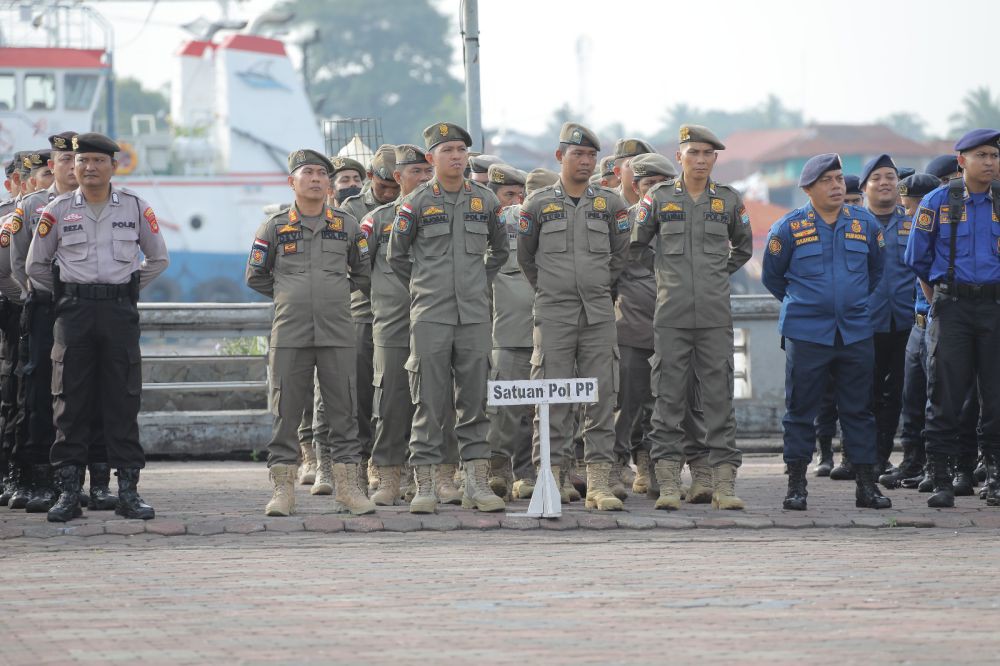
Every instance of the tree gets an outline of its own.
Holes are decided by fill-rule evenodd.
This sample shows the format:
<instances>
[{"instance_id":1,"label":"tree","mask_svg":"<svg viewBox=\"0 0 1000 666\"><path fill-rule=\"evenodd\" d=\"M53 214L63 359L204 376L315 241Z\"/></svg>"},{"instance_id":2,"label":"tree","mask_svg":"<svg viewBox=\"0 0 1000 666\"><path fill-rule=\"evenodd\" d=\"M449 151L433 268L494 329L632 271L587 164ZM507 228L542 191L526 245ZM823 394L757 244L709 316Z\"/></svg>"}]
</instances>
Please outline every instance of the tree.
<instances>
[{"instance_id":1,"label":"tree","mask_svg":"<svg viewBox=\"0 0 1000 666\"><path fill-rule=\"evenodd\" d=\"M956 136L977 128L993 128L1000 127L1000 101L994 99L988 86L983 86L968 92L962 100L962 109L948 117L951 124L951 132Z\"/></svg>"},{"instance_id":2,"label":"tree","mask_svg":"<svg viewBox=\"0 0 1000 666\"><path fill-rule=\"evenodd\" d=\"M169 100L163 93L144 89L139 80L132 78L118 78L115 82L115 92L117 103L117 132L119 136L131 134L131 119L134 114L146 114L153 115L157 120L157 125L161 130L165 127L167 115L169 111ZM101 99L94 115L102 124L107 116L107 104L106 95L102 90Z\"/></svg>"},{"instance_id":3,"label":"tree","mask_svg":"<svg viewBox=\"0 0 1000 666\"><path fill-rule=\"evenodd\" d=\"M678 126L685 124L700 124L711 128L721 139L736 131L763 129L780 129L801 127L804 123L802 113L786 108L775 95L769 94L766 100L756 106L737 111L711 110L701 110L681 101L669 109L664 116L664 127L653 136L656 142L676 140Z\"/></svg>"},{"instance_id":4,"label":"tree","mask_svg":"<svg viewBox=\"0 0 1000 666\"><path fill-rule=\"evenodd\" d=\"M899 134L915 141L923 141L927 139L926 130L926 121L914 113L902 112L897 112L881 118L876 121L876 122L887 126Z\"/></svg>"},{"instance_id":5,"label":"tree","mask_svg":"<svg viewBox=\"0 0 1000 666\"><path fill-rule=\"evenodd\" d=\"M310 82L310 94L318 115L326 117L381 117L385 141L393 143L420 143L423 127L439 121L465 122L463 86L449 71L452 59L452 40L443 38L454 32L447 17L434 9L428 0L340 0L334 3L323 0L288 0L276 8L295 14L289 25L292 29L315 27L320 30L320 39L307 47L309 70L302 75Z\"/></svg>"}]
</instances>

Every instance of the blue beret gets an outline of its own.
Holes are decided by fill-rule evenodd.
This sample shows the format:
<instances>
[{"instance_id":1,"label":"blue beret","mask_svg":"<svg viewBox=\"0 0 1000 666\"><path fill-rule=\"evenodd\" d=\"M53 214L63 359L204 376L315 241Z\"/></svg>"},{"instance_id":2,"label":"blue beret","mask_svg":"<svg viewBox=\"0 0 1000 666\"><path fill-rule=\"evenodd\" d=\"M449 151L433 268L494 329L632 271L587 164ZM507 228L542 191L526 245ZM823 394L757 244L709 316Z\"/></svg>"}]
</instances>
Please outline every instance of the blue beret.
<instances>
[{"instance_id":1,"label":"blue beret","mask_svg":"<svg viewBox=\"0 0 1000 666\"><path fill-rule=\"evenodd\" d=\"M898 185L898 193L902 196L922 198L927 194L941 186L940 178L927 173L919 173L907 177L901 180Z\"/></svg>"},{"instance_id":2,"label":"blue beret","mask_svg":"<svg viewBox=\"0 0 1000 666\"><path fill-rule=\"evenodd\" d=\"M874 170L885 167L890 167L898 173L898 169L892 159L888 154L880 154L865 164L859 179L862 188Z\"/></svg>"},{"instance_id":3,"label":"blue beret","mask_svg":"<svg viewBox=\"0 0 1000 666\"><path fill-rule=\"evenodd\" d=\"M846 194L861 194L859 177L852 174L847 174L844 176L846 188Z\"/></svg>"},{"instance_id":4,"label":"blue beret","mask_svg":"<svg viewBox=\"0 0 1000 666\"><path fill-rule=\"evenodd\" d=\"M812 184L828 171L842 169L842 163L839 155L835 153L827 153L812 157L804 165L798 182L799 187L806 187Z\"/></svg>"},{"instance_id":5,"label":"blue beret","mask_svg":"<svg viewBox=\"0 0 1000 666\"><path fill-rule=\"evenodd\" d=\"M924 172L940 179L960 171L956 155L946 154L934 158L928 164Z\"/></svg>"},{"instance_id":6,"label":"blue beret","mask_svg":"<svg viewBox=\"0 0 1000 666\"><path fill-rule=\"evenodd\" d=\"M1000 147L1000 131L992 129L976 129L965 134L955 145L955 150L959 152L969 150L984 145L988 145Z\"/></svg>"},{"instance_id":7,"label":"blue beret","mask_svg":"<svg viewBox=\"0 0 1000 666\"><path fill-rule=\"evenodd\" d=\"M916 169L909 167L898 167L897 170L898 178L901 179L914 175L916 173Z\"/></svg>"}]
</instances>

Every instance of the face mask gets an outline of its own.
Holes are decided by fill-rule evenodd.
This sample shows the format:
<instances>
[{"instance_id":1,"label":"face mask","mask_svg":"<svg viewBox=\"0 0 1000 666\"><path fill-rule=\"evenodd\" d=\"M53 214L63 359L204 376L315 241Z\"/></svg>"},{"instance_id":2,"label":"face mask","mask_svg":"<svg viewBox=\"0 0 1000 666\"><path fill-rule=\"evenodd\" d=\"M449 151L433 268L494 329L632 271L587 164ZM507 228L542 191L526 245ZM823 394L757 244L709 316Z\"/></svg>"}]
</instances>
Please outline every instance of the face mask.
<instances>
[{"instance_id":1,"label":"face mask","mask_svg":"<svg viewBox=\"0 0 1000 666\"><path fill-rule=\"evenodd\" d=\"M362 188L355 186L349 187L336 190L337 200L341 202L345 201L348 198L360 194Z\"/></svg>"}]
</instances>

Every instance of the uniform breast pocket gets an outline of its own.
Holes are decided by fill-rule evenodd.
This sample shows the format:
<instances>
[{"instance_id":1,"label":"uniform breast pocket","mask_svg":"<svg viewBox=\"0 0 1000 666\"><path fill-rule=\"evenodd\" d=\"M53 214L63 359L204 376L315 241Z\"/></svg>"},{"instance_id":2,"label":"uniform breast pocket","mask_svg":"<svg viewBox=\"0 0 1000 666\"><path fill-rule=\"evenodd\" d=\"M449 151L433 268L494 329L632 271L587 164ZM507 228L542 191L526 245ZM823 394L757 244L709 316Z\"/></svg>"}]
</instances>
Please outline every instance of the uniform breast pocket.
<instances>
[{"instance_id":1,"label":"uniform breast pocket","mask_svg":"<svg viewBox=\"0 0 1000 666\"><path fill-rule=\"evenodd\" d=\"M478 255L484 255L486 250L488 229L486 223L466 220L464 224L466 249L467 253Z\"/></svg>"},{"instance_id":2,"label":"uniform breast pocket","mask_svg":"<svg viewBox=\"0 0 1000 666\"><path fill-rule=\"evenodd\" d=\"M424 256L442 256L446 254L450 245L450 230L448 225L444 223L434 223L436 224L423 225L418 228L417 241Z\"/></svg>"},{"instance_id":3,"label":"uniform breast pocket","mask_svg":"<svg viewBox=\"0 0 1000 666\"><path fill-rule=\"evenodd\" d=\"M821 242L813 242L794 248L794 251L790 266L790 270L796 275L801 276L813 276L822 274L824 270L822 246Z\"/></svg>"},{"instance_id":4,"label":"uniform breast pocket","mask_svg":"<svg viewBox=\"0 0 1000 666\"><path fill-rule=\"evenodd\" d=\"M950 250L951 234L955 232L955 254L957 257L968 256L970 252L969 225L968 222L962 222L957 224L941 224L937 242L937 246L936 250L938 255L945 258L950 257Z\"/></svg>"},{"instance_id":5,"label":"uniform breast pocket","mask_svg":"<svg viewBox=\"0 0 1000 666\"><path fill-rule=\"evenodd\" d=\"M660 224L660 243L662 251L664 255L683 255L685 251L685 229L686 221L673 221Z\"/></svg>"},{"instance_id":6,"label":"uniform breast pocket","mask_svg":"<svg viewBox=\"0 0 1000 666\"><path fill-rule=\"evenodd\" d=\"M567 252L567 219L554 219L541 224L538 251L541 253Z\"/></svg>"},{"instance_id":7,"label":"uniform breast pocket","mask_svg":"<svg viewBox=\"0 0 1000 666\"><path fill-rule=\"evenodd\" d=\"M325 238L320 240L322 253L323 271L330 273L344 273L346 270L347 241L338 239L329 238Z\"/></svg>"},{"instance_id":8,"label":"uniform breast pocket","mask_svg":"<svg viewBox=\"0 0 1000 666\"><path fill-rule=\"evenodd\" d=\"M60 247L57 256L57 260L70 262L81 261L85 260L88 256L89 246L87 239L87 235L85 231L79 231L60 236Z\"/></svg>"},{"instance_id":9,"label":"uniform breast pocket","mask_svg":"<svg viewBox=\"0 0 1000 666\"><path fill-rule=\"evenodd\" d=\"M704 235L703 240L704 252L707 254L728 256L730 252L729 238L728 233L728 227L726 223L711 221L704 222Z\"/></svg>"},{"instance_id":10,"label":"uniform breast pocket","mask_svg":"<svg viewBox=\"0 0 1000 666\"><path fill-rule=\"evenodd\" d=\"M866 242L851 240L845 240L845 253L847 269L853 272L863 272L867 270L869 248Z\"/></svg>"},{"instance_id":11,"label":"uniform breast pocket","mask_svg":"<svg viewBox=\"0 0 1000 666\"><path fill-rule=\"evenodd\" d=\"M591 252L609 254L610 250L609 230L607 222L601 220L591 219L586 220L589 248Z\"/></svg>"},{"instance_id":12,"label":"uniform breast pocket","mask_svg":"<svg viewBox=\"0 0 1000 666\"><path fill-rule=\"evenodd\" d=\"M904 257L907 244L909 236L903 233L898 233L897 236L896 246L898 251L898 258L901 263L904 262Z\"/></svg>"},{"instance_id":13,"label":"uniform breast pocket","mask_svg":"<svg viewBox=\"0 0 1000 666\"><path fill-rule=\"evenodd\" d=\"M138 238L138 234L134 231L130 229L118 229L113 231L112 235L113 243L113 255L115 260L124 263L132 263L136 258L139 251Z\"/></svg>"}]
</instances>

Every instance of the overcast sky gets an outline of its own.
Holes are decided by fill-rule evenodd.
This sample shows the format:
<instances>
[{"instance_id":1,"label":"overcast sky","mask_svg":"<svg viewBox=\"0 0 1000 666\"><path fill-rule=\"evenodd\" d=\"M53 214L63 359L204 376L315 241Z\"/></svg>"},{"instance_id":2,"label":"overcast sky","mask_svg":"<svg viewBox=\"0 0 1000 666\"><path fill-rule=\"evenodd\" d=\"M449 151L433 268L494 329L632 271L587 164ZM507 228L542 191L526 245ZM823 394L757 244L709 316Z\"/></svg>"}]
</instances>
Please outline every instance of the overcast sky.
<instances>
[{"instance_id":1,"label":"overcast sky","mask_svg":"<svg viewBox=\"0 0 1000 666\"><path fill-rule=\"evenodd\" d=\"M962 96L972 88L991 84L994 95L1000 94L1000 39L1000 3L995 0L843 0L839 3L792 0L718 0L680 3L661 0L480 0L483 123L488 128L541 132L554 110L566 102L595 128L621 122L629 132L641 136L658 130L665 110L680 101L699 108L741 109L758 104L773 92L790 108L802 110L808 120L859 123L900 111L916 113L927 121L931 133L944 134ZM162 63L187 36L179 26L197 16L219 17L219 2L193 0L189 2L105 2L95 7L114 24L117 36L116 68L120 74L139 78L149 88L165 85L172 71ZM460 0L432 0L453 17L454 35L442 36L455 44L456 74L461 74L461 39L458 33ZM274 4L273 0L251 0L232 4L233 15L250 19Z\"/></svg>"}]
</instances>

